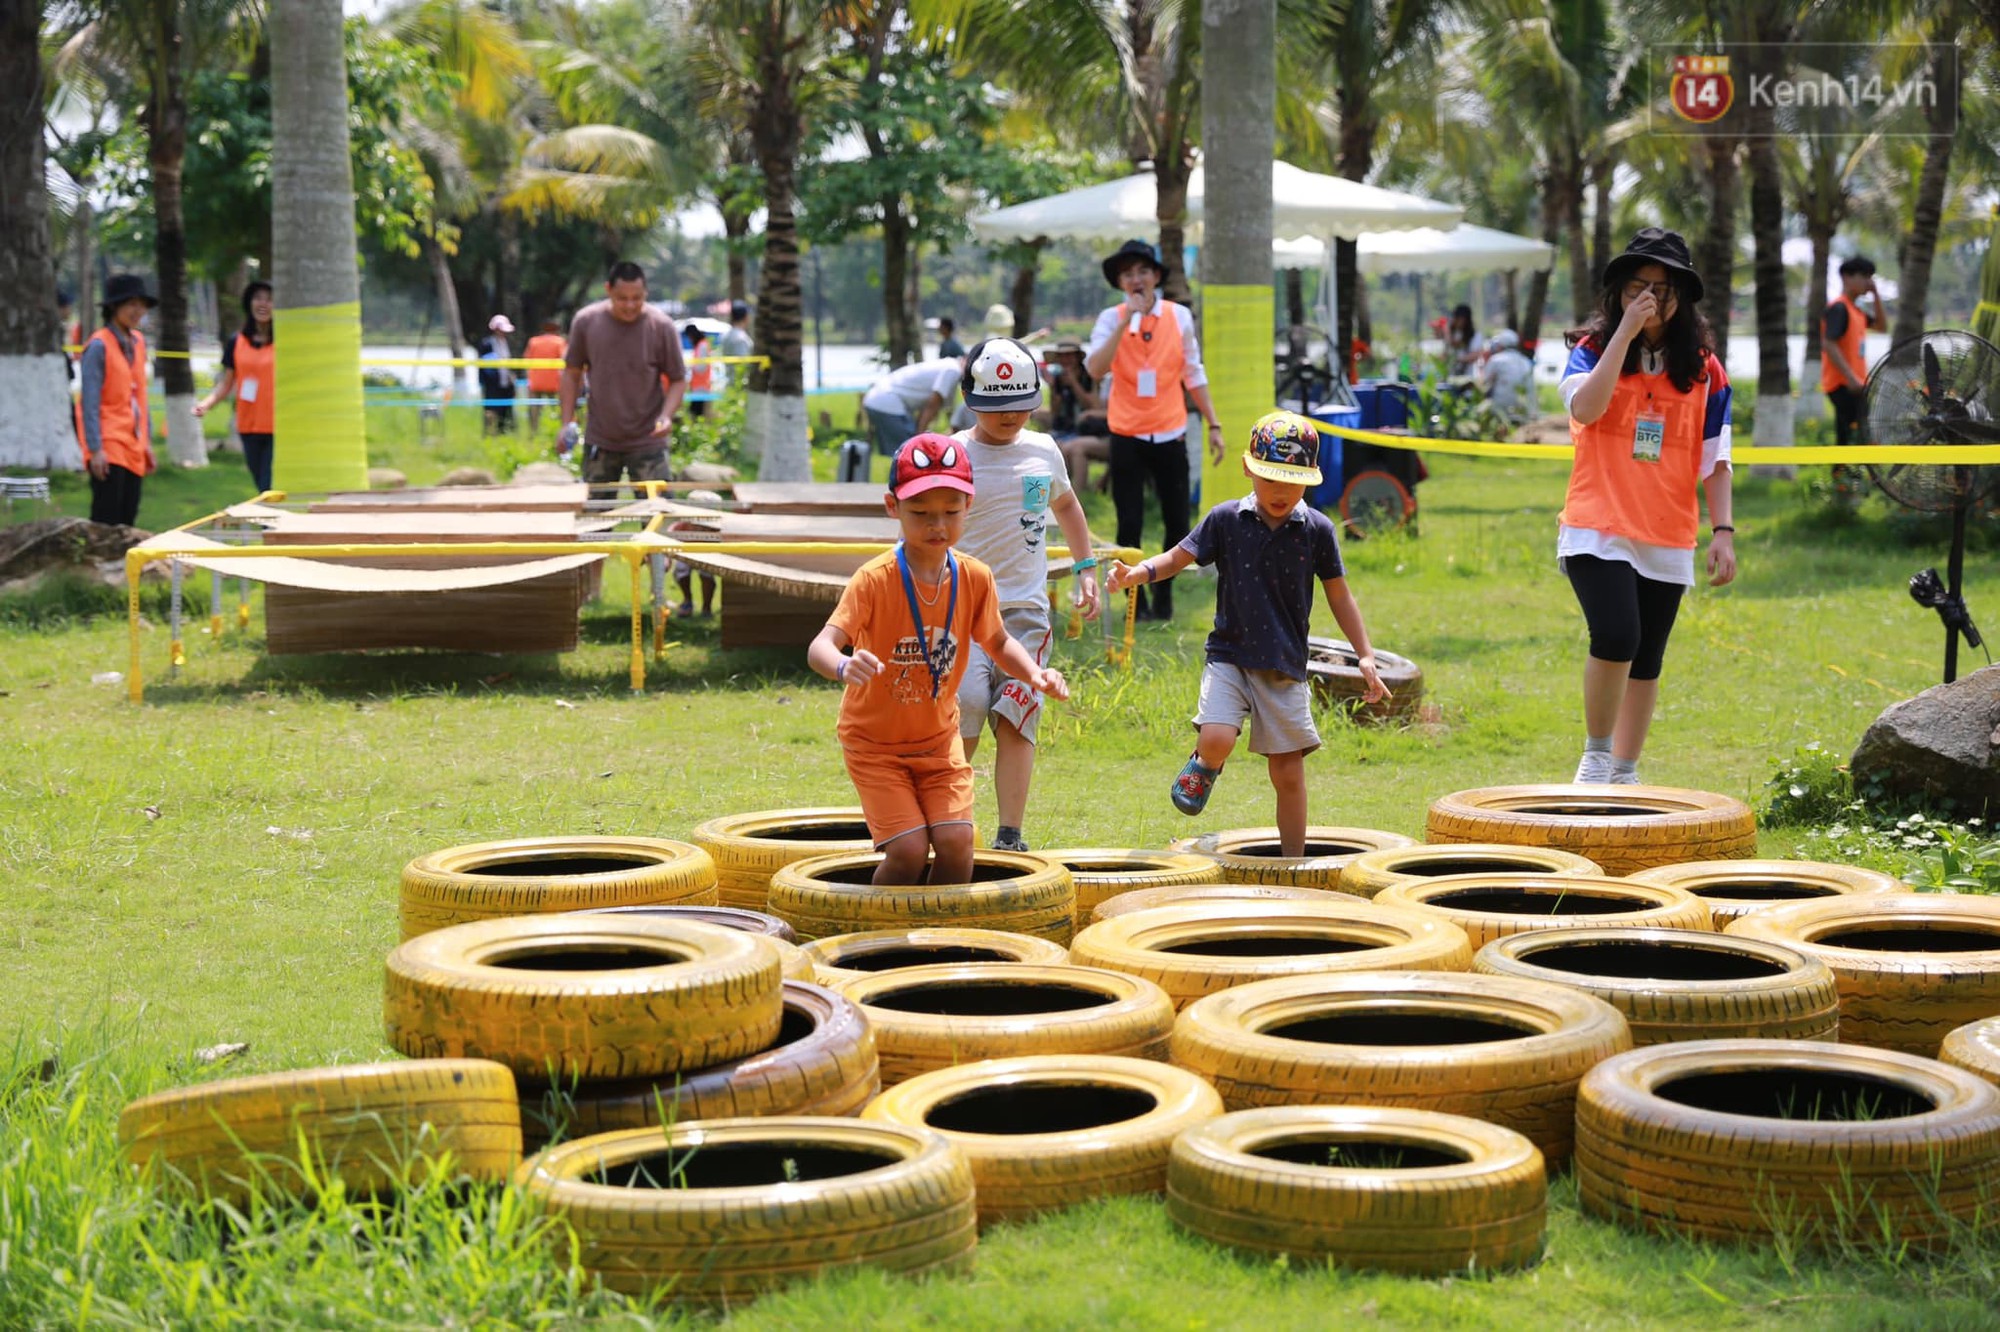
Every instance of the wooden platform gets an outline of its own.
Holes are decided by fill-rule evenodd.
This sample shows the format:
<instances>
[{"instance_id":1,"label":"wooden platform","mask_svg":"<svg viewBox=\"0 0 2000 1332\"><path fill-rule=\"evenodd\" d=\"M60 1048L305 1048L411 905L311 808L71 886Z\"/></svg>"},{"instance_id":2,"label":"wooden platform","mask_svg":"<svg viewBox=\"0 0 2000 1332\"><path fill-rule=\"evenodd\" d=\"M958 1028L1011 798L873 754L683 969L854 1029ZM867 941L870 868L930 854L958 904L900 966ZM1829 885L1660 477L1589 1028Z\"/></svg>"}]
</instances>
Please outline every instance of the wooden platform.
<instances>
[{"instance_id":1,"label":"wooden platform","mask_svg":"<svg viewBox=\"0 0 2000 1332\"><path fill-rule=\"evenodd\" d=\"M731 487L735 498L746 513L761 514L884 516L884 486L864 482L842 483L776 483L740 482Z\"/></svg>"},{"instance_id":2,"label":"wooden platform","mask_svg":"<svg viewBox=\"0 0 2000 1332\"><path fill-rule=\"evenodd\" d=\"M476 512L480 513L579 512L588 500L588 487L580 482L571 484L447 487L334 493L308 505L308 513Z\"/></svg>"}]
</instances>

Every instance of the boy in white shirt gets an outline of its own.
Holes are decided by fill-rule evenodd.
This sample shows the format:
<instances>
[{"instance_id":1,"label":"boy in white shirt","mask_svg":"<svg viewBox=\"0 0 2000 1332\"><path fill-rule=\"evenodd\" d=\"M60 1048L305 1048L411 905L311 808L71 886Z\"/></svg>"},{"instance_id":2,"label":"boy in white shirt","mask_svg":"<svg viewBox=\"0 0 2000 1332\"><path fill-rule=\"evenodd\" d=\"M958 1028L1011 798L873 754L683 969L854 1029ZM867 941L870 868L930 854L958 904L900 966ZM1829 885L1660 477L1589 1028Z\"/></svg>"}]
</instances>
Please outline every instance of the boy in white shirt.
<instances>
[{"instance_id":1,"label":"boy in white shirt","mask_svg":"<svg viewBox=\"0 0 2000 1332\"><path fill-rule=\"evenodd\" d=\"M1047 521L1053 516L1071 553L1077 603L1090 620L1099 614L1099 593L1086 518L1069 480L1063 455L1049 434L1024 429L1032 412L1042 404L1043 386L1036 356L1013 338L995 337L969 350L959 387L976 423L953 436L964 444L972 467L976 497L957 548L990 566L994 574L1004 625L1039 667L1047 664L1053 634L1047 586ZM976 648L959 690L960 733L969 759L990 717L996 739L995 788L999 811L994 849L1027 851L1022 829L1032 777L1041 700L1036 690L1006 674L982 648Z\"/></svg>"}]
</instances>

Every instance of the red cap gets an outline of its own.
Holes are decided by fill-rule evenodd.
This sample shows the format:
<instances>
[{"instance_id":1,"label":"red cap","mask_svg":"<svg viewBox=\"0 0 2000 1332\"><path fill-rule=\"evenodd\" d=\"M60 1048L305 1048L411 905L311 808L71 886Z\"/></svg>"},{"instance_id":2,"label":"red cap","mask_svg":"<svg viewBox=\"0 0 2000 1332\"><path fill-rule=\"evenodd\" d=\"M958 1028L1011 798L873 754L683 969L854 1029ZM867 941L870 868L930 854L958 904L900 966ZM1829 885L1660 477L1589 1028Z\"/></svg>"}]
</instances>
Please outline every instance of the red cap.
<instances>
[{"instance_id":1,"label":"red cap","mask_svg":"<svg viewBox=\"0 0 2000 1332\"><path fill-rule=\"evenodd\" d=\"M972 496L974 487L969 457L960 442L950 436L934 433L923 433L906 440L894 456L889 473L888 488L897 499L906 499L933 489L951 488Z\"/></svg>"}]
</instances>

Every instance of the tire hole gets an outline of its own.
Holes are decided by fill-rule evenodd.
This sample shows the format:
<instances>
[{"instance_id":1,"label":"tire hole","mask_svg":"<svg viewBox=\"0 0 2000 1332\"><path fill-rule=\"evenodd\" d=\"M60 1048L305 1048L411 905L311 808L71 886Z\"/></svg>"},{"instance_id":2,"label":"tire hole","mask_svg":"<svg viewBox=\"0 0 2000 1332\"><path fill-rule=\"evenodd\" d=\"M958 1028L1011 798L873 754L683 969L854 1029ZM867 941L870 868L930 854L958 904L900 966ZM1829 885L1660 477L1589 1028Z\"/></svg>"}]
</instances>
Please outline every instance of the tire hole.
<instances>
[{"instance_id":1,"label":"tire hole","mask_svg":"<svg viewBox=\"0 0 2000 1332\"><path fill-rule=\"evenodd\" d=\"M1825 886L1793 881L1714 882L1697 887L1688 885L1688 890L1697 896L1734 901L1770 901L1821 898L1839 895L1836 890Z\"/></svg>"},{"instance_id":2,"label":"tire hole","mask_svg":"<svg viewBox=\"0 0 2000 1332\"><path fill-rule=\"evenodd\" d=\"M1495 887L1458 889L1425 896L1424 905L1484 913L1541 916L1574 915L1607 915L1637 912L1655 908L1660 904L1647 898L1558 889L1540 890Z\"/></svg>"},{"instance_id":3,"label":"tire hole","mask_svg":"<svg viewBox=\"0 0 2000 1332\"><path fill-rule=\"evenodd\" d=\"M871 862L852 866L842 866L815 872L813 878L820 882L868 886L872 886L875 864ZM976 883L1014 881L1027 877L1027 872L1013 866L975 862L969 882Z\"/></svg>"},{"instance_id":4,"label":"tire hole","mask_svg":"<svg viewBox=\"0 0 2000 1332\"><path fill-rule=\"evenodd\" d=\"M1489 1018L1442 1012L1384 1013L1366 1012L1337 1013L1300 1020L1261 1030L1263 1035L1314 1043L1371 1046L1437 1046L1493 1043L1543 1034L1539 1028Z\"/></svg>"},{"instance_id":5,"label":"tire hole","mask_svg":"<svg viewBox=\"0 0 2000 1332\"><path fill-rule=\"evenodd\" d=\"M1071 1012L1113 1004L1115 997L1096 990L1050 983L1018 984L953 982L948 984L919 984L870 996L864 1001L867 1006L906 1013L969 1017L992 1017Z\"/></svg>"},{"instance_id":6,"label":"tire hole","mask_svg":"<svg viewBox=\"0 0 2000 1332\"><path fill-rule=\"evenodd\" d=\"M490 956L482 960L482 965L515 970L576 973L660 967L684 963L693 959L691 954L662 947L651 947L593 944L571 948L549 945L515 950Z\"/></svg>"},{"instance_id":7,"label":"tire hole","mask_svg":"<svg viewBox=\"0 0 2000 1332\"><path fill-rule=\"evenodd\" d=\"M1726 947L1673 943L1590 941L1525 948L1513 955L1521 962L1574 975L1673 981L1738 981L1785 975L1787 968L1769 959Z\"/></svg>"},{"instance_id":8,"label":"tire hole","mask_svg":"<svg viewBox=\"0 0 2000 1332\"><path fill-rule=\"evenodd\" d=\"M622 1188L687 1189L737 1188L846 1177L889 1166L904 1158L892 1152L796 1143L708 1144L685 1152L662 1151L585 1176L587 1182Z\"/></svg>"},{"instance_id":9,"label":"tire hole","mask_svg":"<svg viewBox=\"0 0 2000 1332\"><path fill-rule=\"evenodd\" d=\"M1247 1154L1258 1158L1322 1168L1395 1170L1441 1168L1466 1164L1472 1160L1469 1154L1433 1145L1388 1139L1354 1138L1337 1133L1270 1143L1250 1150Z\"/></svg>"},{"instance_id":10,"label":"tire hole","mask_svg":"<svg viewBox=\"0 0 2000 1332\"><path fill-rule=\"evenodd\" d=\"M928 946L913 944L898 947L864 951L838 956L830 960L829 965L837 968L871 973L924 965L979 962L1016 962L1017 958L997 950L963 946Z\"/></svg>"},{"instance_id":11,"label":"tire hole","mask_svg":"<svg viewBox=\"0 0 2000 1332\"><path fill-rule=\"evenodd\" d=\"M1158 867L1146 862L1126 859L1110 860L1066 860L1058 862L1073 874L1120 874L1149 871Z\"/></svg>"},{"instance_id":12,"label":"tire hole","mask_svg":"<svg viewBox=\"0 0 2000 1332\"><path fill-rule=\"evenodd\" d=\"M1519 859L1493 857L1476 859L1421 859L1389 867L1393 873L1422 877L1439 877L1464 874L1546 874L1550 872L1545 864Z\"/></svg>"},{"instance_id":13,"label":"tire hole","mask_svg":"<svg viewBox=\"0 0 2000 1332\"><path fill-rule=\"evenodd\" d=\"M1351 856L1364 853L1375 848L1355 843L1313 840L1305 842L1304 858L1315 858L1331 856ZM1241 844L1219 854L1238 856L1293 859L1284 855L1281 842L1273 840Z\"/></svg>"},{"instance_id":14,"label":"tire hole","mask_svg":"<svg viewBox=\"0 0 2000 1332\"><path fill-rule=\"evenodd\" d=\"M1323 936L1278 936L1241 933L1230 933L1149 949L1155 952L1178 955L1248 958L1338 954L1361 951L1386 945L1379 942Z\"/></svg>"},{"instance_id":15,"label":"tire hole","mask_svg":"<svg viewBox=\"0 0 2000 1332\"><path fill-rule=\"evenodd\" d=\"M1158 1098L1141 1090L1114 1086L1033 1082L971 1089L937 1104L924 1116L927 1126L946 1131L990 1135L1046 1134L1090 1129L1129 1121L1155 1110Z\"/></svg>"},{"instance_id":16,"label":"tire hole","mask_svg":"<svg viewBox=\"0 0 2000 1332\"><path fill-rule=\"evenodd\" d=\"M485 877L523 877L527 878L564 877L627 872L652 868L667 863L657 858L632 856L591 855L585 856L534 858L501 861L467 867L464 873Z\"/></svg>"},{"instance_id":17,"label":"tire hole","mask_svg":"<svg viewBox=\"0 0 2000 1332\"><path fill-rule=\"evenodd\" d=\"M1776 1119L1845 1122L1896 1119L1924 1114L1937 1108L1934 1100L1912 1089L1884 1079L1853 1073L1771 1067L1696 1074L1658 1084L1652 1090L1663 1099L1698 1110Z\"/></svg>"},{"instance_id":18,"label":"tire hole","mask_svg":"<svg viewBox=\"0 0 2000 1332\"><path fill-rule=\"evenodd\" d=\"M1873 951L1948 953L2000 950L2000 930L1990 932L1964 928L1930 928L1906 926L1856 926L1813 937L1811 943Z\"/></svg>"},{"instance_id":19,"label":"tire hole","mask_svg":"<svg viewBox=\"0 0 2000 1332\"><path fill-rule=\"evenodd\" d=\"M815 842L831 842L840 841L869 842L871 838L865 822L855 821L776 827L745 834L746 839L759 840Z\"/></svg>"},{"instance_id":20,"label":"tire hole","mask_svg":"<svg viewBox=\"0 0 2000 1332\"><path fill-rule=\"evenodd\" d=\"M1547 802L1508 806L1509 812L1581 818L1624 818L1667 813L1667 810L1611 804L1601 805L1579 802Z\"/></svg>"}]
</instances>

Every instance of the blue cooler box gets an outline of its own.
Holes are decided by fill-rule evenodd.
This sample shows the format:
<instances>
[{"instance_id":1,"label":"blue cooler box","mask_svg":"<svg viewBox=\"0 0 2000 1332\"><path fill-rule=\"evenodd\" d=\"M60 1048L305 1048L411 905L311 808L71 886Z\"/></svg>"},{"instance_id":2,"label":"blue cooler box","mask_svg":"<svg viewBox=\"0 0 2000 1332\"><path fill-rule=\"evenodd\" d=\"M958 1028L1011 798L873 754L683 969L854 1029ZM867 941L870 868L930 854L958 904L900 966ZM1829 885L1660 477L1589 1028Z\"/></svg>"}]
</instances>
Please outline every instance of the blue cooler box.
<instances>
[{"instance_id":1,"label":"blue cooler box","mask_svg":"<svg viewBox=\"0 0 2000 1332\"><path fill-rule=\"evenodd\" d=\"M1319 464L1323 479L1321 484L1308 490L1305 500L1314 507L1323 510L1337 510L1340 498L1344 490L1344 440L1337 435L1322 434L1320 439ZM1324 406L1315 409L1310 416L1315 422L1353 429L1364 428L1362 410L1358 407Z\"/></svg>"},{"instance_id":2,"label":"blue cooler box","mask_svg":"<svg viewBox=\"0 0 2000 1332\"><path fill-rule=\"evenodd\" d=\"M1374 429L1404 427L1408 425L1410 387L1393 380L1366 380L1355 385L1352 390L1361 414L1360 429Z\"/></svg>"}]
</instances>

